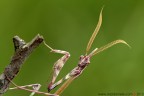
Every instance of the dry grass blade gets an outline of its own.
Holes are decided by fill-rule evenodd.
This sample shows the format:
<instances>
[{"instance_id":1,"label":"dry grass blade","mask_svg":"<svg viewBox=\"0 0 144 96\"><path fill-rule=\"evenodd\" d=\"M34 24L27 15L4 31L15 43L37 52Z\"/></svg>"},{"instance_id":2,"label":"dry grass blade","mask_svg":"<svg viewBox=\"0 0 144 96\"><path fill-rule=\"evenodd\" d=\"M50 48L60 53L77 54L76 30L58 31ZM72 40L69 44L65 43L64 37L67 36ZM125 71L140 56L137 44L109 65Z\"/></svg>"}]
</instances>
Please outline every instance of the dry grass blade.
<instances>
[{"instance_id":1,"label":"dry grass blade","mask_svg":"<svg viewBox=\"0 0 144 96\"><path fill-rule=\"evenodd\" d=\"M119 43L122 43L130 47L124 40L116 40L114 41L113 41L104 46L97 49L93 54L94 55L107 49Z\"/></svg>"},{"instance_id":2,"label":"dry grass blade","mask_svg":"<svg viewBox=\"0 0 144 96\"><path fill-rule=\"evenodd\" d=\"M100 14L98 23L89 41L86 49L86 55L90 49L93 42L101 26L102 22L102 12L103 8L102 7Z\"/></svg>"}]
</instances>

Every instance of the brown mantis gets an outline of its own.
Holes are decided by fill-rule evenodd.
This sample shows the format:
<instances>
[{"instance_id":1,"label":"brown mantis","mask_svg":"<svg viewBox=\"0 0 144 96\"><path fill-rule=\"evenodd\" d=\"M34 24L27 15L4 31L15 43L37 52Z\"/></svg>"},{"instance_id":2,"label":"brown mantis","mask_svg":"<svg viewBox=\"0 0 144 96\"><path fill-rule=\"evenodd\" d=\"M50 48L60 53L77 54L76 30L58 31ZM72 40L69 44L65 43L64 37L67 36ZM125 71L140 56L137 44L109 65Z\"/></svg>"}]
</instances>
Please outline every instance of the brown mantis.
<instances>
[{"instance_id":1,"label":"brown mantis","mask_svg":"<svg viewBox=\"0 0 144 96\"><path fill-rule=\"evenodd\" d=\"M16 87L12 89L20 88L18 89L20 89L32 92L30 96L32 96L36 93L43 94L49 96L56 96L60 95L69 84L75 79L81 75L84 70L90 63L90 61L91 57L95 55L100 52L104 51L104 50L109 48L116 44L121 43L125 44L129 46L124 40L116 40L111 42L104 46L99 48L95 48L92 52L89 53L89 51L96 36L101 26L102 22L102 12L103 8L100 13L100 14L99 18L98 23L89 41L86 48L86 52L85 55L81 55L77 66L69 72L66 76L55 83L56 80L61 70L66 62L69 58L70 57L70 53L66 51L54 49L52 48L44 42L44 44L52 51L50 52L62 54L64 55L57 61L55 63L53 67L53 73L52 78L48 86L48 92L49 92L57 86L61 84L62 83L64 84L62 85L61 85L59 89L53 94L42 92L38 91L40 87L40 86L39 84L39 88L37 84L24 86L18 86L11 81ZM32 86L34 90L30 90L25 88L25 87L29 87Z\"/></svg>"},{"instance_id":2,"label":"brown mantis","mask_svg":"<svg viewBox=\"0 0 144 96\"><path fill-rule=\"evenodd\" d=\"M77 66L63 78L55 83L54 83L61 70L65 63L68 59L70 56L69 52L54 49L49 46L44 42L44 43L51 51L51 52L63 54L65 55L62 57L57 61L56 62L53 67L53 76L51 81L48 86L48 92L49 92L57 86L66 80L68 80L54 93L58 95L62 93L63 90L64 92L64 90L75 78L79 77L87 66L88 65L89 65L91 57L102 51L103 51L116 44L121 43L125 44L129 46L124 40L116 40L104 46L99 48L95 48L93 51L88 54L88 53L95 38L101 26L102 22L102 12L103 8L100 13L99 20L95 30L94 31L87 45L86 51L85 55L81 55L80 58L80 59Z\"/></svg>"}]
</instances>

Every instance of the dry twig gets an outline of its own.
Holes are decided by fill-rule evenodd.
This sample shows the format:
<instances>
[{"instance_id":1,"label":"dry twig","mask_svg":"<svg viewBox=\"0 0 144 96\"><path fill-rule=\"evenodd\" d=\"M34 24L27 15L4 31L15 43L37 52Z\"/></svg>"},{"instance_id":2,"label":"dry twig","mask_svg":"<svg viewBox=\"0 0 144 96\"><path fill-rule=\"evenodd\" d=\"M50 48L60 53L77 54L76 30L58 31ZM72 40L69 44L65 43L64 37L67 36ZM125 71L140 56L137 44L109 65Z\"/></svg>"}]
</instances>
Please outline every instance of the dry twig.
<instances>
[{"instance_id":1,"label":"dry twig","mask_svg":"<svg viewBox=\"0 0 144 96\"><path fill-rule=\"evenodd\" d=\"M12 81L18 73L22 65L27 58L32 52L32 51L42 43L43 39L43 37L38 34L31 42L27 43L23 40L17 36L16 35L13 39L14 46L15 48L15 52L11 60L10 64L6 67L4 71L0 76L0 96L2 96L8 89L11 82L10 83L10 79Z\"/></svg>"}]
</instances>

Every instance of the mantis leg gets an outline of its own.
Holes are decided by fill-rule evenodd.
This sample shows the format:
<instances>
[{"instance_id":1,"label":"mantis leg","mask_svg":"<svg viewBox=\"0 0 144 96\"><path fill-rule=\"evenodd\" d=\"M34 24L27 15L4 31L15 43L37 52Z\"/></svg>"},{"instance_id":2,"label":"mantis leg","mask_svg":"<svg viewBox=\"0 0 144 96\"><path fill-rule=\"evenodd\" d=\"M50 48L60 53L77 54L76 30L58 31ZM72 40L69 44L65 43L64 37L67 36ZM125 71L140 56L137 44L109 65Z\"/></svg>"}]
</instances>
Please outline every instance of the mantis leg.
<instances>
[{"instance_id":1,"label":"mantis leg","mask_svg":"<svg viewBox=\"0 0 144 96\"><path fill-rule=\"evenodd\" d=\"M79 70L78 72L77 69L79 67L75 67L73 70L64 77L55 83L51 86L52 89L51 90L55 88L56 86L60 85L60 84L68 79L72 78L76 76L76 74L80 74Z\"/></svg>"},{"instance_id":2,"label":"mantis leg","mask_svg":"<svg viewBox=\"0 0 144 96\"><path fill-rule=\"evenodd\" d=\"M68 59L70 57L70 53L66 51L61 50L53 49L44 42L45 45L50 49L51 49L51 52L55 53L64 54L64 56L63 56L58 60L56 61L53 67L53 72L52 79L48 86L48 92L49 92L55 87L53 85L55 81L61 70L65 63Z\"/></svg>"}]
</instances>

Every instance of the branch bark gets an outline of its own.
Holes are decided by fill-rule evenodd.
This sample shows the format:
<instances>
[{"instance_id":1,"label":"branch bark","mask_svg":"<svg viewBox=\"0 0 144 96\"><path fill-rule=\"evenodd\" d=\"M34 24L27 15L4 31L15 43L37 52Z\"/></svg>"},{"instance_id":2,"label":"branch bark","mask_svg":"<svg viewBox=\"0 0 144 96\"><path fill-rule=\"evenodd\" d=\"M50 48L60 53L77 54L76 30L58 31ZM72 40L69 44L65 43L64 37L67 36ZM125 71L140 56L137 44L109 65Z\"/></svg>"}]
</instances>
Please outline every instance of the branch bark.
<instances>
[{"instance_id":1,"label":"branch bark","mask_svg":"<svg viewBox=\"0 0 144 96\"><path fill-rule=\"evenodd\" d=\"M43 41L43 37L38 34L33 40L28 43L27 43L23 40L17 36L13 37L13 40L15 51L10 63L5 69L4 71L0 76L0 96L2 96L8 89L10 84L10 80L13 80L15 78L19 71L22 65L27 58L32 52L35 48L39 46Z\"/></svg>"}]
</instances>

